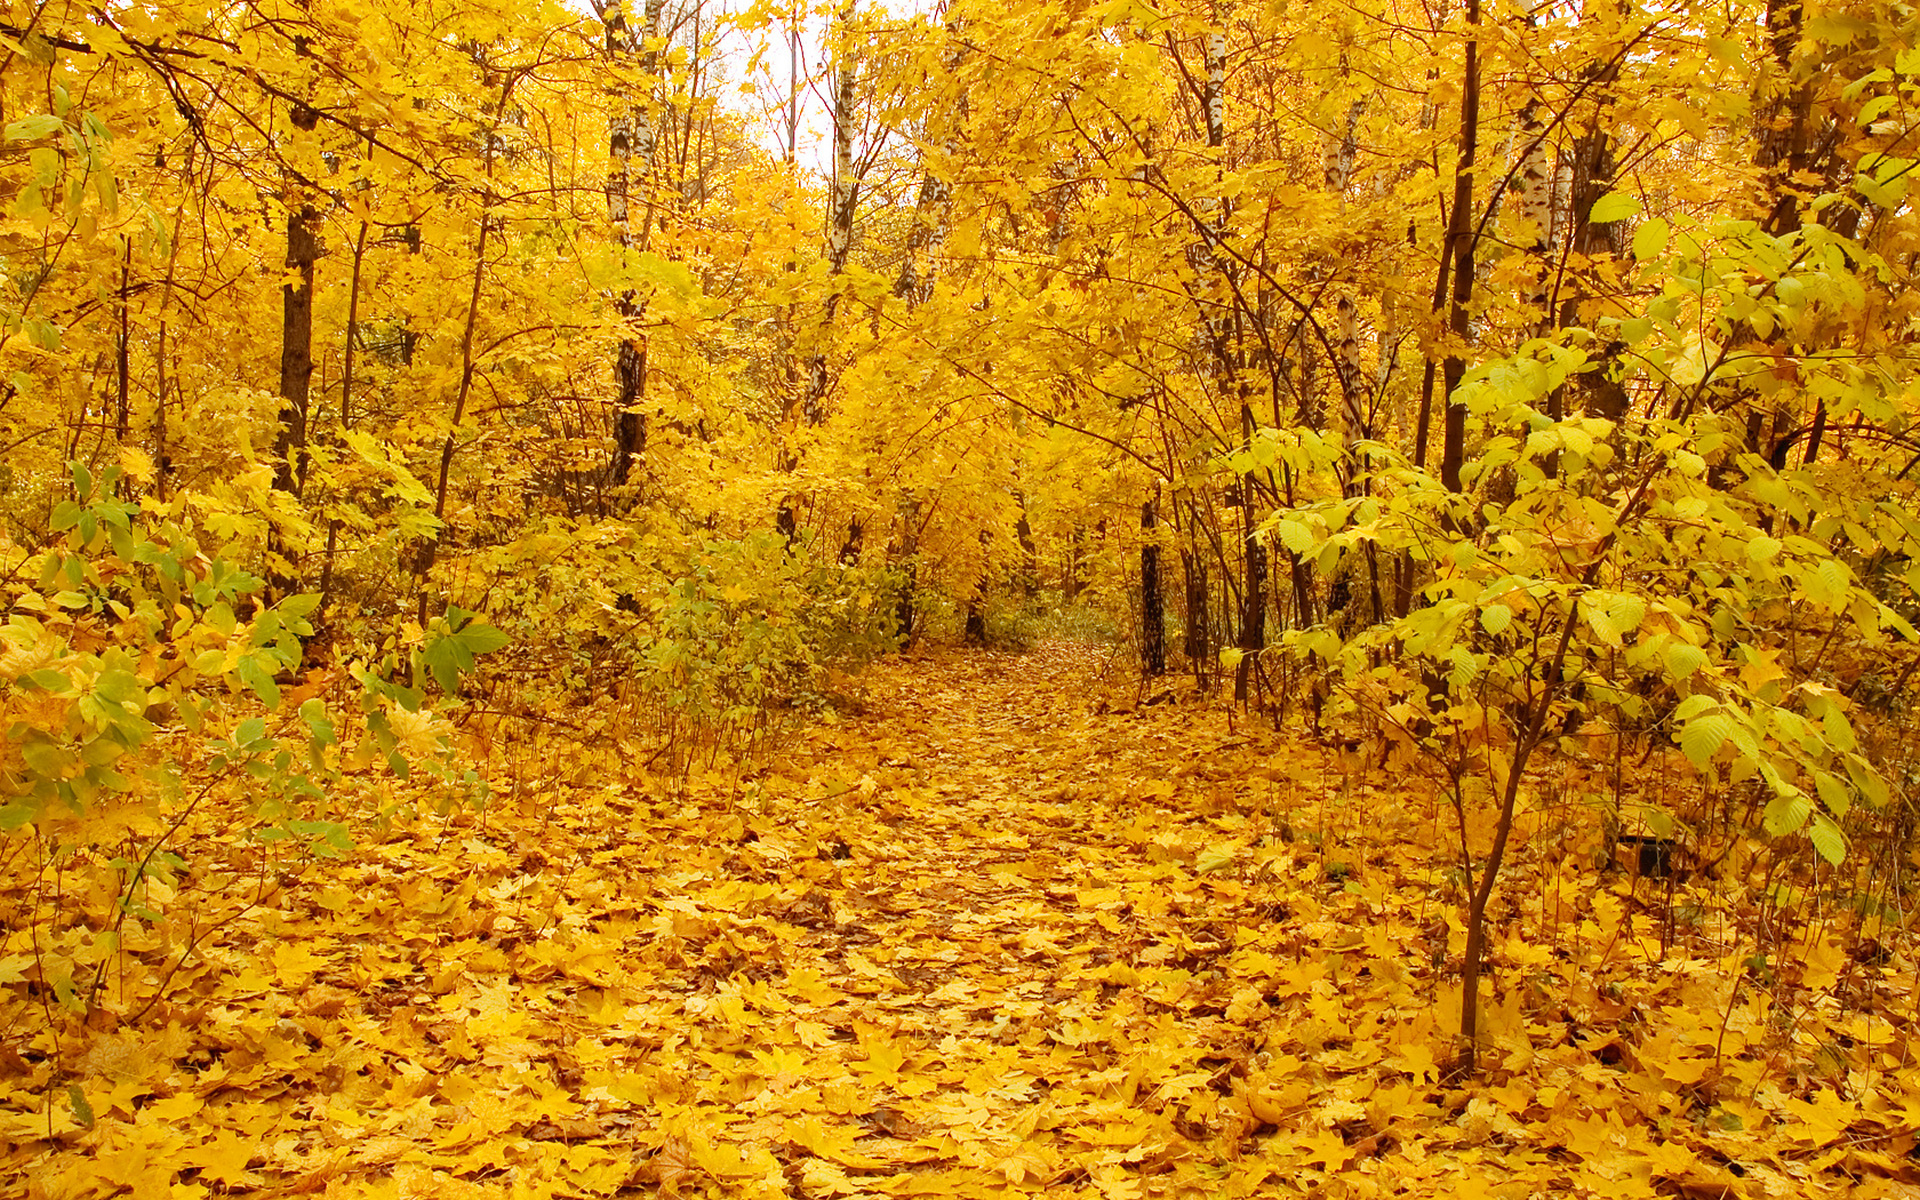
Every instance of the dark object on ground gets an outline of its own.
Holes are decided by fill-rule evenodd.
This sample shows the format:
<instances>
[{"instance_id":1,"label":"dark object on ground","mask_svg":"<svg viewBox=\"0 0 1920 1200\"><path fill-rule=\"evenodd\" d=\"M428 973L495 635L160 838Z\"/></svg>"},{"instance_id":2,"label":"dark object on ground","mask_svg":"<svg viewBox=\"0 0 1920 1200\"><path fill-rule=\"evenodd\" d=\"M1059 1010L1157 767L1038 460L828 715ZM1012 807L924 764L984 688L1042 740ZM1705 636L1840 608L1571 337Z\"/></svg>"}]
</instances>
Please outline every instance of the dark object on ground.
<instances>
[{"instance_id":1,"label":"dark object on ground","mask_svg":"<svg viewBox=\"0 0 1920 1200\"><path fill-rule=\"evenodd\" d=\"M1674 839L1634 834L1621 834L1616 838L1620 851L1618 857L1623 867L1632 870L1637 868L1637 873L1644 877L1665 878L1672 874L1675 843Z\"/></svg>"}]
</instances>

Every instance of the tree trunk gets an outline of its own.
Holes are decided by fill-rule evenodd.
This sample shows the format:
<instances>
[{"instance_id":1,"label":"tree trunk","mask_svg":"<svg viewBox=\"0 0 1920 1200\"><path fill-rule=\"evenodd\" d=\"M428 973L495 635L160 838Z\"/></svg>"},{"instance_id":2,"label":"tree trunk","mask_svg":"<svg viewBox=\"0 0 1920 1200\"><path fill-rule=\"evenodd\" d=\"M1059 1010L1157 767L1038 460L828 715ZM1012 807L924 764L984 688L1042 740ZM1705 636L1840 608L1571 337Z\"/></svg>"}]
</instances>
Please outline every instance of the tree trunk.
<instances>
[{"instance_id":1,"label":"tree trunk","mask_svg":"<svg viewBox=\"0 0 1920 1200\"><path fill-rule=\"evenodd\" d=\"M1160 569L1161 550L1154 533L1157 523L1156 502L1150 499L1142 503L1141 526L1143 534L1141 558L1142 665L1149 676L1164 676L1166 669L1164 601L1161 588Z\"/></svg>"},{"instance_id":2,"label":"tree trunk","mask_svg":"<svg viewBox=\"0 0 1920 1200\"><path fill-rule=\"evenodd\" d=\"M1451 260L1452 288L1449 328L1453 341L1442 367L1445 409L1440 475L1443 486L1456 493L1462 490L1461 472L1465 457L1466 406L1454 397L1465 372L1464 349L1470 335L1470 314L1475 266L1476 232L1473 220L1475 164L1477 155L1480 81L1477 32L1480 16L1479 0L1467 0L1467 24L1476 34L1466 41L1458 156L1447 240L1447 253Z\"/></svg>"},{"instance_id":3,"label":"tree trunk","mask_svg":"<svg viewBox=\"0 0 1920 1200\"><path fill-rule=\"evenodd\" d=\"M277 459L274 480L275 488L298 497L303 486L306 467L307 422L313 364L312 351L313 288L316 262L320 252L317 234L318 212L302 198L288 208L285 264L293 277L282 286L283 315L279 381L280 410L274 451Z\"/></svg>"},{"instance_id":4,"label":"tree trunk","mask_svg":"<svg viewBox=\"0 0 1920 1200\"><path fill-rule=\"evenodd\" d=\"M1268 559L1266 548L1257 531L1253 510L1257 484L1254 475L1250 471L1240 479L1244 583L1241 594L1241 608L1236 646L1243 652L1235 676L1234 700L1244 704L1250 696L1250 683L1255 659L1266 643L1266 588L1268 572ZM1250 408L1242 406L1243 433L1251 442L1254 420Z\"/></svg>"},{"instance_id":5,"label":"tree trunk","mask_svg":"<svg viewBox=\"0 0 1920 1200\"><path fill-rule=\"evenodd\" d=\"M1575 140L1570 199L1570 252L1589 264L1606 257L1617 256L1621 250L1621 222L1594 222L1591 215L1594 204L1613 188L1615 170L1608 112L1610 99L1603 90L1598 97L1600 107L1587 130ZM1624 388L1610 376L1610 361L1618 356L1618 345L1602 346L1602 362L1598 370L1581 373L1574 382L1581 409L1593 415L1617 422L1626 416L1630 400ZM1587 278L1577 276L1559 314L1562 328L1582 324L1580 307L1587 294Z\"/></svg>"},{"instance_id":6,"label":"tree trunk","mask_svg":"<svg viewBox=\"0 0 1920 1200\"><path fill-rule=\"evenodd\" d=\"M1021 562L1019 586L1024 596L1031 601L1039 592L1039 557L1027 508L1027 500L1024 491L1016 491L1015 496L1019 514L1015 526L1016 541L1021 553Z\"/></svg>"},{"instance_id":7,"label":"tree trunk","mask_svg":"<svg viewBox=\"0 0 1920 1200\"><path fill-rule=\"evenodd\" d=\"M985 609L988 593L988 568L985 551L991 540L991 533L987 530L981 530L979 536L982 553L981 572L970 595L964 624L963 639L966 645L974 647L985 647L988 639Z\"/></svg>"},{"instance_id":8,"label":"tree trunk","mask_svg":"<svg viewBox=\"0 0 1920 1200\"><path fill-rule=\"evenodd\" d=\"M834 87L833 96L834 158L826 244L829 277L835 279L843 275L851 246L853 224L858 197L858 183L852 151L855 115L853 110L858 63L852 49L851 23L853 14L850 4L839 15L840 44L834 65ZM829 354L840 296L837 290L830 290L824 303L819 343L810 362L809 383L803 414L807 424L815 427L824 420L826 396L830 385Z\"/></svg>"},{"instance_id":9,"label":"tree trunk","mask_svg":"<svg viewBox=\"0 0 1920 1200\"><path fill-rule=\"evenodd\" d=\"M1197 550L1183 547L1181 554L1185 591L1184 648L1195 677L1196 689L1203 692L1208 690L1213 668L1211 653L1208 607L1210 603L1206 564Z\"/></svg>"},{"instance_id":10,"label":"tree trunk","mask_svg":"<svg viewBox=\"0 0 1920 1200\"><path fill-rule=\"evenodd\" d=\"M315 265L321 251L318 236L319 217L306 184L289 181L285 263L291 278L282 287L282 331L278 396L280 400L274 454L276 459L273 488L297 499L303 488L307 465L307 427L312 371L312 326ZM269 593L275 598L287 596L298 586L298 576L290 560L291 552L278 525L270 524L267 542ZM318 113L302 104L291 114L294 127L310 133L318 123Z\"/></svg>"},{"instance_id":11,"label":"tree trunk","mask_svg":"<svg viewBox=\"0 0 1920 1200\"><path fill-rule=\"evenodd\" d=\"M1333 337L1333 366L1341 404L1342 434L1346 452L1337 469L1343 497L1356 495L1364 472L1358 444L1372 436L1359 352L1359 311L1350 287L1336 283ZM1359 123L1367 104L1363 98L1350 103L1342 135L1329 142L1323 180L1331 193L1336 210L1344 210L1346 194L1351 183L1357 152ZM1346 74L1346 63L1343 56L1341 73Z\"/></svg>"},{"instance_id":12,"label":"tree trunk","mask_svg":"<svg viewBox=\"0 0 1920 1200\"><path fill-rule=\"evenodd\" d=\"M115 406L115 442L124 444L129 434L131 349L129 304L130 288L131 239L123 237L123 258L120 276L115 354L116 401Z\"/></svg>"},{"instance_id":13,"label":"tree trunk","mask_svg":"<svg viewBox=\"0 0 1920 1200\"><path fill-rule=\"evenodd\" d=\"M1086 584L1083 572L1085 550L1086 530L1084 525L1076 524L1072 532L1063 589L1067 602L1073 603L1085 588Z\"/></svg>"},{"instance_id":14,"label":"tree trunk","mask_svg":"<svg viewBox=\"0 0 1920 1200\"><path fill-rule=\"evenodd\" d=\"M853 220L859 194L852 150L855 86L858 64L852 49L853 6L847 2L836 16L837 47L834 54L833 87L834 160L825 244L830 280L843 275L851 245ZM830 358L833 330L840 299L837 289L827 292L818 329L818 340L808 360L806 387L799 397L799 419L811 428L825 421L827 395L832 382ZM790 493L782 499L776 514L776 527L790 547L798 540L797 498ZM782 470L793 471L800 463L791 441L779 451ZM790 427L796 418L790 405L784 421Z\"/></svg>"},{"instance_id":15,"label":"tree trunk","mask_svg":"<svg viewBox=\"0 0 1920 1200\"><path fill-rule=\"evenodd\" d=\"M1801 206L1803 182L1797 177L1808 169L1810 160L1809 129L1815 92L1810 82L1796 79L1794 56L1800 43L1803 21L1802 0L1767 0L1768 41L1772 59L1786 87L1768 106L1756 108L1762 114L1757 164L1762 169L1770 203L1763 222L1766 231L1778 237L1801 229Z\"/></svg>"},{"instance_id":16,"label":"tree trunk","mask_svg":"<svg viewBox=\"0 0 1920 1200\"><path fill-rule=\"evenodd\" d=\"M916 591L920 524L920 501L909 493L902 497L899 517L902 529L895 558L896 568L901 574L894 612L896 632L903 647L912 643L917 615Z\"/></svg>"},{"instance_id":17,"label":"tree trunk","mask_svg":"<svg viewBox=\"0 0 1920 1200\"><path fill-rule=\"evenodd\" d=\"M348 310L344 341L339 418L339 427L343 435L352 425L352 399L357 361L357 345L360 323L359 314L366 246L370 230L370 221L363 217L359 223L354 243L349 288ZM322 607L330 603L336 554L341 520L334 518L329 520L326 546L319 585ZM369 144L369 158L373 154Z\"/></svg>"},{"instance_id":18,"label":"tree trunk","mask_svg":"<svg viewBox=\"0 0 1920 1200\"><path fill-rule=\"evenodd\" d=\"M655 129L648 101L652 76L657 67L658 52L651 44L658 25L663 0L646 0L640 29L629 31L620 5L609 5L603 10L608 58L616 62L639 50L639 67L646 81L640 100L624 113L617 109L609 122L610 167L606 187L609 222L624 256L635 249L637 242L633 226L633 191L644 190L646 175L653 158ZM614 304L624 329L615 356L616 403L614 425L614 453L608 477L613 488L628 486L635 464L645 450L647 431L643 402L646 370L646 342L636 327L645 305L635 290L627 287ZM651 219L643 212L642 224Z\"/></svg>"}]
</instances>

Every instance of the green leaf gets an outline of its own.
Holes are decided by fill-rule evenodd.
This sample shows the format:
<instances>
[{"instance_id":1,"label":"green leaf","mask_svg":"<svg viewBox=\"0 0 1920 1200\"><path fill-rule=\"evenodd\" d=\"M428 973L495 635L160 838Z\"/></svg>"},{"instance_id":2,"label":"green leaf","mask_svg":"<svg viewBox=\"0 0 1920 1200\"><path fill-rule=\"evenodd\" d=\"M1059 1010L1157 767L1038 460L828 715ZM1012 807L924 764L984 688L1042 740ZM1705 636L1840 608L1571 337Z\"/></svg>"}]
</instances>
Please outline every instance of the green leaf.
<instances>
[{"instance_id":1,"label":"green leaf","mask_svg":"<svg viewBox=\"0 0 1920 1200\"><path fill-rule=\"evenodd\" d=\"M1681 732L1680 743L1685 755L1694 766L1704 770L1732 733L1732 720L1725 712L1716 711L1702 714L1687 722Z\"/></svg>"},{"instance_id":2,"label":"green leaf","mask_svg":"<svg viewBox=\"0 0 1920 1200\"><path fill-rule=\"evenodd\" d=\"M1824 805L1835 815L1844 817L1850 809L1851 798L1849 790L1839 777L1828 771L1818 771L1815 776L1816 789Z\"/></svg>"},{"instance_id":3,"label":"green leaf","mask_svg":"<svg viewBox=\"0 0 1920 1200\"><path fill-rule=\"evenodd\" d=\"M30 772L44 780L57 780L65 777L78 762L77 755L63 746L48 740L27 741L22 747L20 753Z\"/></svg>"},{"instance_id":4,"label":"green leaf","mask_svg":"<svg viewBox=\"0 0 1920 1200\"><path fill-rule=\"evenodd\" d=\"M1876 808L1884 808L1890 800L1890 795L1886 782L1861 755L1849 754L1844 759L1849 777L1863 799Z\"/></svg>"},{"instance_id":5,"label":"green leaf","mask_svg":"<svg viewBox=\"0 0 1920 1200\"><path fill-rule=\"evenodd\" d=\"M1636 632L1644 621L1646 613L1646 603L1643 597L1629 593L1614 593L1607 598L1606 605L1612 625L1623 633Z\"/></svg>"},{"instance_id":6,"label":"green leaf","mask_svg":"<svg viewBox=\"0 0 1920 1200\"><path fill-rule=\"evenodd\" d=\"M1296 554L1304 554L1309 552L1313 545L1313 533L1304 522L1288 518L1280 521L1277 525L1275 531L1280 540L1287 549Z\"/></svg>"},{"instance_id":7,"label":"green leaf","mask_svg":"<svg viewBox=\"0 0 1920 1200\"><path fill-rule=\"evenodd\" d=\"M1595 605L1583 603L1581 607L1587 618L1587 622L1597 640L1603 644L1616 649L1623 646L1622 638L1610 615Z\"/></svg>"},{"instance_id":8,"label":"green leaf","mask_svg":"<svg viewBox=\"0 0 1920 1200\"><path fill-rule=\"evenodd\" d=\"M490 653L503 648L511 643L511 638L498 629L486 623L476 622L463 628L458 635L461 644L473 655Z\"/></svg>"},{"instance_id":9,"label":"green leaf","mask_svg":"<svg viewBox=\"0 0 1920 1200\"><path fill-rule=\"evenodd\" d=\"M322 597L317 593L302 593L289 596L275 606L275 610L284 620L291 622L310 615L319 605Z\"/></svg>"},{"instance_id":10,"label":"green leaf","mask_svg":"<svg viewBox=\"0 0 1920 1200\"><path fill-rule=\"evenodd\" d=\"M279 706L281 693L272 675L260 662L258 656L250 655L239 660L236 672L241 681L252 689L259 698L271 709Z\"/></svg>"},{"instance_id":11,"label":"green leaf","mask_svg":"<svg viewBox=\"0 0 1920 1200\"><path fill-rule=\"evenodd\" d=\"M1822 725L1828 741L1834 748L1843 752L1852 752L1857 744L1852 724L1837 705L1828 708L1822 719Z\"/></svg>"},{"instance_id":12,"label":"green leaf","mask_svg":"<svg viewBox=\"0 0 1920 1200\"><path fill-rule=\"evenodd\" d=\"M1699 648L1684 642L1672 641L1667 644L1662 653L1663 662L1670 680L1677 681L1684 680L1705 665L1708 657Z\"/></svg>"},{"instance_id":13,"label":"green leaf","mask_svg":"<svg viewBox=\"0 0 1920 1200\"><path fill-rule=\"evenodd\" d=\"M444 636L427 647L424 656L425 665L443 691L452 692L457 679L458 669L456 658L459 646L452 636Z\"/></svg>"},{"instance_id":14,"label":"green leaf","mask_svg":"<svg viewBox=\"0 0 1920 1200\"><path fill-rule=\"evenodd\" d=\"M1622 220L1641 212L1642 204L1638 198L1619 192L1609 192L1596 200L1590 209L1589 220L1594 223L1601 224Z\"/></svg>"},{"instance_id":15,"label":"green leaf","mask_svg":"<svg viewBox=\"0 0 1920 1200\"><path fill-rule=\"evenodd\" d=\"M1802 591L1808 600L1829 610L1837 610L1844 607L1849 581L1849 574L1846 567L1835 559L1827 558L1820 561L1811 572L1802 572L1798 578Z\"/></svg>"},{"instance_id":16,"label":"green leaf","mask_svg":"<svg viewBox=\"0 0 1920 1200\"><path fill-rule=\"evenodd\" d=\"M1846 843L1844 835L1836 823L1824 813L1813 813L1808 835L1815 849L1829 865L1838 866L1845 857Z\"/></svg>"},{"instance_id":17,"label":"green leaf","mask_svg":"<svg viewBox=\"0 0 1920 1200\"><path fill-rule=\"evenodd\" d=\"M1769 834L1776 837L1796 832L1804 826L1814 810L1811 801L1805 794L1796 790L1776 795L1768 804L1763 813L1764 826Z\"/></svg>"},{"instance_id":18,"label":"green leaf","mask_svg":"<svg viewBox=\"0 0 1920 1200\"><path fill-rule=\"evenodd\" d=\"M1701 694L1694 694L1683 699L1673 714L1673 720L1685 723L1701 713L1717 707L1718 702L1711 695Z\"/></svg>"},{"instance_id":19,"label":"green leaf","mask_svg":"<svg viewBox=\"0 0 1920 1200\"><path fill-rule=\"evenodd\" d=\"M35 114L15 120L6 124L3 135L7 141L29 141L48 136L64 127L64 120L51 114Z\"/></svg>"},{"instance_id":20,"label":"green leaf","mask_svg":"<svg viewBox=\"0 0 1920 1200\"><path fill-rule=\"evenodd\" d=\"M73 681L63 672L49 667L30 672L21 678L26 682L55 695L68 693L73 688Z\"/></svg>"},{"instance_id":21,"label":"green leaf","mask_svg":"<svg viewBox=\"0 0 1920 1200\"><path fill-rule=\"evenodd\" d=\"M37 814L37 810L28 804L17 802L0 803L0 832L9 832L20 828L32 822Z\"/></svg>"},{"instance_id":22,"label":"green leaf","mask_svg":"<svg viewBox=\"0 0 1920 1200\"><path fill-rule=\"evenodd\" d=\"M1664 252L1670 237L1670 226L1664 218L1653 217L1642 223L1635 232L1632 243L1632 252L1635 259L1642 262L1656 258Z\"/></svg>"},{"instance_id":23,"label":"green leaf","mask_svg":"<svg viewBox=\"0 0 1920 1200\"><path fill-rule=\"evenodd\" d=\"M67 1097L72 1111L79 1124L86 1128L92 1128L96 1119L95 1113L78 1084L68 1084Z\"/></svg>"},{"instance_id":24,"label":"green leaf","mask_svg":"<svg viewBox=\"0 0 1920 1200\"><path fill-rule=\"evenodd\" d=\"M311 739L316 748L336 743L336 730L323 702L316 696L304 701L299 710L299 715L309 728Z\"/></svg>"},{"instance_id":25,"label":"green leaf","mask_svg":"<svg viewBox=\"0 0 1920 1200\"><path fill-rule=\"evenodd\" d=\"M146 682L129 671L115 669L102 672L94 682L93 693L97 697L130 707L137 706L144 711L146 692Z\"/></svg>"}]
</instances>

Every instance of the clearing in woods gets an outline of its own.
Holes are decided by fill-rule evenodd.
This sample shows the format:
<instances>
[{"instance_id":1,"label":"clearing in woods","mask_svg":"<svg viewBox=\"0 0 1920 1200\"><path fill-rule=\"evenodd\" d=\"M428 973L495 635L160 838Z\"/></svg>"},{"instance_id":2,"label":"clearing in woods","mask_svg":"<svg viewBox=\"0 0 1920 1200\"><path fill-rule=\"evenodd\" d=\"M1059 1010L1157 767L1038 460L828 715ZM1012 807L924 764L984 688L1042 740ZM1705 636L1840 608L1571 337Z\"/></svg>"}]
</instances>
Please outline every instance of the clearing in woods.
<instances>
[{"instance_id":1,"label":"clearing in woods","mask_svg":"<svg viewBox=\"0 0 1920 1200\"><path fill-rule=\"evenodd\" d=\"M164 1005L69 1049L93 1123L9 1113L7 1173L22 1170L31 1194L595 1195L740 1196L1762 1195L1902 1187L1917 1096L1892 1070L1862 1093L1793 1065L1837 1027L1880 1041L1874 1063L1905 1064L1886 1020L1840 1012L1818 988L1867 969L1837 962L1788 1001L1746 986L1729 1002L1738 937L1674 923L1671 888L1596 867L1574 769L1558 763L1535 791L1499 900L1480 1080L1445 1081L1462 939L1449 810L1411 770L1343 778L1337 756L1184 701L1141 706L1105 650L1048 642L1027 653L941 653L888 659L863 678L857 714L807 728L747 779L621 780L611 750L553 744L526 755L518 785L484 809L403 821L224 913Z\"/></svg>"}]
</instances>

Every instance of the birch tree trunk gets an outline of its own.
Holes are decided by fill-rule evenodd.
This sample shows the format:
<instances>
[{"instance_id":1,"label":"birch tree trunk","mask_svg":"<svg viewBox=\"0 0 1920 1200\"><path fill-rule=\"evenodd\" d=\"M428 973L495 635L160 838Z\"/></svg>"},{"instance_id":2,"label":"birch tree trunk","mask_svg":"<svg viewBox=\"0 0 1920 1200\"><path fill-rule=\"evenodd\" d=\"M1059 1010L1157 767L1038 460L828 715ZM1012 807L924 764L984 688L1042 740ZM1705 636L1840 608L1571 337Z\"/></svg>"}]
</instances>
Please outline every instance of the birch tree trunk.
<instances>
[{"instance_id":1,"label":"birch tree trunk","mask_svg":"<svg viewBox=\"0 0 1920 1200\"><path fill-rule=\"evenodd\" d=\"M1236 646L1242 651L1235 677L1234 700L1247 701L1257 653L1265 647L1266 587L1268 571L1266 547L1257 532L1254 508L1258 479L1251 469L1238 480L1244 584L1242 588ZM1238 406L1243 438L1250 446L1258 425L1242 380L1231 322L1203 307L1206 338L1212 354L1216 388L1224 401ZM1224 105L1227 46L1220 7L1214 6L1215 27L1204 41L1202 101L1208 147L1217 157L1223 156L1226 136ZM1228 292L1233 291L1232 259L1212 249L1224 235L1232 212L1225 197L1209 195L1201 203L1211 227L1196 256L1203 278L1217 278Z\"/></svg>"},{"instance_id":2,"label":"birch tree trunk","mask_svg":"<svg viewBox=\"0 0 1920 1200\"><path fill-rule=\"evenodd\" d=\"M854 9L850 0L836 13L836 41L833 66L832 107L834 155L825 241L829 279L836 280L843 275L850 250L859 183L853 155L855 85L859 66L852 35ZM818 427L825 420L827 395L831 384L830 355L840 296L832 284L824 302L816 343L809 359L806 387L799 399L799 420L809 427ZM798 519L793 495L786 496L776 515L776 527L790 545L798 538ZM857 560L864 531L857 516L852 519L840 556ZM783 463L789 471L799 464L791 446L782 452ZM787 412L786 425L795 424L795 413Z\"/></svg>"},{"instance_id":3,"label":"birch tree trunk","mask_svg":"<svg viewBox=\"0 0 1920 1200\"><path fill-rule=\"evenodd\" d=\"M639 241L634 231L634 192L640 191L643 208L646 174L653 157L655 133L649 101L659 53L653 45L663 0L646 0L639 30L629 30L621 2L609 3L600 9L609 61L617 66L636 54L643 83L639 102L623 112L617 109L609 122L609 169L606 187L609 222L624 256L634 251ZM635 289L628 287L616 299L616 312L623 326L615 360L616 402L614 421L614 453L608 480L614 488L629 484L636 461L644 451L647 431L643 408L646 366L646 341L636 327L645 305Z\"/></svg>"},{"instance_id":4,"label":"birch tree trunk","mask_svg":"<svg viewBox=\"0 0 1920 1200\"><path fill-rule=\"evenodd\" d=\"M851 36L852 4L842 7L838 20L840 37L833 67L833 170L825 245L830 279L843 275L850 248L859 183L853 159L854 101L858 63ZM809 382L802 412L808 426L818 426L824 418L825 402L830 382L829 359L834 325L840 298L838 290L830 290L825 300L820 331L820 340L810 361Z\"/></svg>"},{"instance_id":5,"label":"birch tree trunk","mask_svg":"<svg viewBox=\"0 0 1920 1200\"><path fill-rule=\"evenodd\" d=\"M1335 288L1334 368L1341 401L1342 431L1346 452L1338 471L1343 495L1353 495L1361 469L1358 444L1372 435L1359 352L1358 307L1350 287L1341 284ZM1330 142L1324 174L1325 185L1333 193L1336 209L1344 209L1357 155L1359 123L1366 106L1365 99L1357 99L1350 104L1341 135Z\"/></svg>"}]
</instances>

